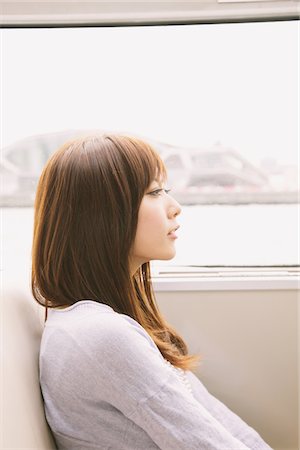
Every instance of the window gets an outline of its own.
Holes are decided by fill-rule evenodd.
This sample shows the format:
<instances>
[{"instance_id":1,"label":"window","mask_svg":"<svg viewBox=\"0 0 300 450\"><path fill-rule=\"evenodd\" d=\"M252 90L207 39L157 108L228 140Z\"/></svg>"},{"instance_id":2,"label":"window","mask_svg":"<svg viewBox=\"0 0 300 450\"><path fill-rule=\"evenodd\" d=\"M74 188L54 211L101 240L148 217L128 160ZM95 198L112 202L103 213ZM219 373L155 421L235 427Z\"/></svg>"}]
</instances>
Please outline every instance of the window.
<instances>
[{"instance_id":1,"label":"window","mask_svg":"<svg viewBox=\"0 0 300 450\"><path fill-rule=\"evenodd\" d=\"M298 233L298 109L299 47L297 35L299 26L297 21L158 26L89 28L1 29L3 54L2 58L3 146L0 170L2 181L1 201L4 206L32 206L36 183L42 167L52 152L67 139L84 131L99 129L132 133L149 140L161 154L169 170L169 180L174 196L183 204L177 256L170 264L189 265L294 265L299 263L296 241ZM4 213L13 215L15 210L11 209ZM32 214L31 208L22 213Z\"/></svg>"}]
</instances>

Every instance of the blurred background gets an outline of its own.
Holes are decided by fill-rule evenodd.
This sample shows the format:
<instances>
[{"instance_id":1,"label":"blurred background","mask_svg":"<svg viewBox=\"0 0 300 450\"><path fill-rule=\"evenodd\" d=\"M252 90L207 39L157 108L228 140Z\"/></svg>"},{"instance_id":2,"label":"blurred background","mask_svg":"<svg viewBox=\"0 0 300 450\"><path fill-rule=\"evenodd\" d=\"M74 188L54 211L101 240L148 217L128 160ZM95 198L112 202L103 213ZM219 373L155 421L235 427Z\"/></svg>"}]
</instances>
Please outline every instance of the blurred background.
<instances>
[{"instance_id":1,"label":"blurred background","mask_svg":"<svg viewBox=\"0 0 300 450\"><path fill-rule=\"evenodd\" d=\"M32 29L2 29L2 128L0 172L2 212L8 232L16 232L16 227L32 227L33 205L37 180L45 163L51 154L67 140L96 130L136 135L150 142L161 155L168 169L170 187L174 196L183 206L176 258L171 263L177 265L299 265L298 243L299 212L298 59L298 25L296 21L247 23L125 27Z\"/></svg>"}]
</instances>

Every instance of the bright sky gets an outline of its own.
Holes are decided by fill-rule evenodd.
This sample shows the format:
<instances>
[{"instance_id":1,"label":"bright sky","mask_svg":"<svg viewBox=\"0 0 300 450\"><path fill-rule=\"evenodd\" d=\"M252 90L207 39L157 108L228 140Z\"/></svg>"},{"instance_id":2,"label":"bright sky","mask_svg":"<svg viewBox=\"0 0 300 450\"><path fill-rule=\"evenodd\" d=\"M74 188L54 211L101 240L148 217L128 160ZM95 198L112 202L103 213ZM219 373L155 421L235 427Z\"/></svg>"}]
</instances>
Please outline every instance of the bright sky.
<instances>
[{"instance_id":1,"label":"bright sky","mask_svg":"<svg viewBox=\"0 0 300 450\"><path fill-rule=\"evenodd\" d=\"M70 129L105 129L131 132L170 143L188 146L210 146L218 141L239 151L254 162L266 157L273 157L283 163L296 163L298 158L299 130L299 22L287 22L207 25L112 28L60 29L1 29L2 53L2 145L5 146L27 136Z\"/></svg>"}]
</instances>

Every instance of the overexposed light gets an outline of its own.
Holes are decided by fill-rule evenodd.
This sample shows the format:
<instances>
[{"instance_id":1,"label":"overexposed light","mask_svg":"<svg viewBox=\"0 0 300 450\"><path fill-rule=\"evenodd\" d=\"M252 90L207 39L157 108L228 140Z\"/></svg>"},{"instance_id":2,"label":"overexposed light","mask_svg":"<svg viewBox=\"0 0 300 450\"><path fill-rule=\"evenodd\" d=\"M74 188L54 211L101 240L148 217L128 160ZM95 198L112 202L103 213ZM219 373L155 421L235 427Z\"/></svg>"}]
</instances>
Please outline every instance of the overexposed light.
<instances>
[{"instance_id":1,"label":"overexposed light","mask_svg":"<svg viewBox=\"0 0 300 450\"><path fill-rule=\"evenodd\" d=\"M7 145L27 136L70 129L104 129L126 131L178 145L208 147L217 142L235 149L254 162L270 156L284 163L297 164L298 132L298 70L299 48L298 37L299 24L295 22L286 22L175 26L45 29L2 29L2 100L3 104L2 145Z\"/></svg>"}]
</instances>

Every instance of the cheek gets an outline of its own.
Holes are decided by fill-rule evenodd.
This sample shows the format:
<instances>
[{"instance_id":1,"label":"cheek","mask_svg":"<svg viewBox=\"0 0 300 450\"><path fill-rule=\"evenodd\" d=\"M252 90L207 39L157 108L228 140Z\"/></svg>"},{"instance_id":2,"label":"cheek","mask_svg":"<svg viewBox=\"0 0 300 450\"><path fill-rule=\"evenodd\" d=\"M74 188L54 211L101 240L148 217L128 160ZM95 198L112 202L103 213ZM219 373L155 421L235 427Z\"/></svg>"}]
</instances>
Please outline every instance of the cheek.
<instances>
[{"instance_id":1,"label":"cheek","mask_svg":"<svg viewBox=\"0 0 300 450\"><path fill-rule=\"evenodd\" d=\"M140 221L140 229L142 230L149 231L151 230L155 232L155 231L159 226L159 222L158 218L150 214L147 214L142 217Z\"/></svg>"},{"instance_id":2,"label":"cheek","mask_svg":"<svg viewBox=\"0 0 300 450\"><path fill-rule=\"evenodd\" d=\"M157 207L152 209L148 207L141 210L139 215L138 222L136 237L135 241L136 245L141 246L139 245L150 243L160 238L164 232L164 221L161 212Z\"/></svg>"},{"instance_id":3,"label":"cheek","mask_svg":"<svg viewBox=\"0 0 300 450\"><path fill-rule=\"evenodd\" d=\"M153 216L149 215L144 215L144 216L140 218L137 229L136 238L136 243L140 245L144 242L144 244L156 235L158 231L158 228L157 221L154 220Z\"/></svg>"}]
</instances>

